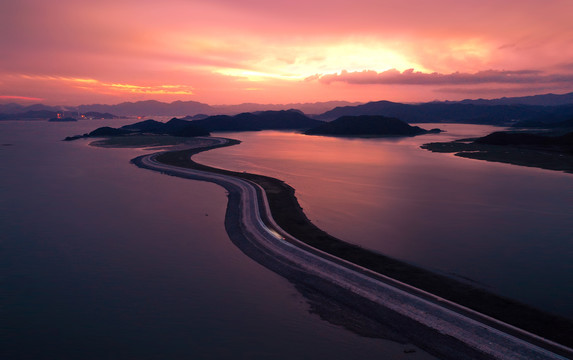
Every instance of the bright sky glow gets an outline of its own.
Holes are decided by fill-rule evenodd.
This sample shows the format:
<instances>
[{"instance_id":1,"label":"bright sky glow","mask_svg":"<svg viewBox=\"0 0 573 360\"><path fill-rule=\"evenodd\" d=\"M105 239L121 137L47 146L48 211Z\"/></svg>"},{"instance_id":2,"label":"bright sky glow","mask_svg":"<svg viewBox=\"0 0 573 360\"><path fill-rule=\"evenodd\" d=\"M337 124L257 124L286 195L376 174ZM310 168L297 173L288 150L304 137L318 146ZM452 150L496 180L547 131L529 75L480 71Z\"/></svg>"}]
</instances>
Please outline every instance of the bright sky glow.
<instances>
[{"instance_id":1,"label":"bright sky glow","mask_svg":"<svg viewBox=\"0 0 573 360\"><path fill-rule=\"evenodd\" d=\"M0 102L41 100L50 104L111 103L152 99L165 101L192 100L213 104L309 102L335 100L366 101L375 100L412 101L529 95L548 92L561 93L573 91L573 2L566 0L453 1L393 0L319 0L313 1L213 0L208 2L193 0L166 0L159 3L151 0L52 1L42 0L20 0L0 2L0 46L5 50L0 58Z\"/></svg>"}]
</instances>

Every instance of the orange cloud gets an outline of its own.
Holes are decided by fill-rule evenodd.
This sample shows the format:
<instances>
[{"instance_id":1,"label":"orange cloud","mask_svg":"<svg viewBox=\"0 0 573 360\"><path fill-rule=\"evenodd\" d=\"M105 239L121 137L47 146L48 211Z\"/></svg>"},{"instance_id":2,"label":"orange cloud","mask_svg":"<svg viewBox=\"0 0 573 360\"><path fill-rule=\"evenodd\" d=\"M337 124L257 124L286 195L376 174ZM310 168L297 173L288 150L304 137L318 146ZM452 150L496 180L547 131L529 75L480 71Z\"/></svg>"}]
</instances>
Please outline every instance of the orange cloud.
<instances>
[{"instance_id":1,"label":"orange cloud","mask_svg":"<svg viewBox=\"0 0 573 360\"><path fill-rule=\"evenodd\" d=\"M104 82L94 79L47 75L32 75L22 74L20 77L27 80L34 80L54 82L98 93L115 93L113 92L125 93L155 95L193 95L192 87L185 85L154 85L148 86L120 83L110 83Z\"/></svg>"},{"instance_id":2,"label":"orange cloud","mask_svg":"<svg viewBox=\"0 0 573 360\"><path fill-rule=\"evenodd\" d=\"M24 96L6 95L0 95L0 100L12 100L31 101L40 101L44 100L43 98L29 97Z\"/></svg>"}]
</instances>

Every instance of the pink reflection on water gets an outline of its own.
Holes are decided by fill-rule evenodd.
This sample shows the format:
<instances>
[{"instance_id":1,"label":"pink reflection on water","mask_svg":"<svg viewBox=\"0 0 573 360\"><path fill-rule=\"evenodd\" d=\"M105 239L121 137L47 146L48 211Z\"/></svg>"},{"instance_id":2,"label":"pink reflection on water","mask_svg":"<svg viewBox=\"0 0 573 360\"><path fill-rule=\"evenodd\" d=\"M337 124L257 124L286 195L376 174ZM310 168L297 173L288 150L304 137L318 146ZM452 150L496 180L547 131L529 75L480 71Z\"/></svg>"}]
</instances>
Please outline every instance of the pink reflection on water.
<instances>
[{"instance_id":1,"label":"pink reflection on water","mask_svg":"<svg viewBox=\"0 0 573 360\"><path fill-rule=\"evenodd\" d=\"M527 293L534 303L544 293L554 297L560 277L567 273L571 257L571 233L569 224L573 221L571 175L543 170L460 158L449 154L439 154L420 149L422 143L480 136L500 129L489 126L434 124L425 127L439 127L447 129L446 133L408 138L352 139L321 137L274 131L223 134L243 141L240 145L203 153L195 158L200 162L233 170L257 173L282 179L296 189L296 195L307 216L322 229L343 240L445 273L462 275L510 294ZM528 280L527 288L515 282L516 278ZM546 229L552 229L549 237Z\"/></svg>"}]
</instances>

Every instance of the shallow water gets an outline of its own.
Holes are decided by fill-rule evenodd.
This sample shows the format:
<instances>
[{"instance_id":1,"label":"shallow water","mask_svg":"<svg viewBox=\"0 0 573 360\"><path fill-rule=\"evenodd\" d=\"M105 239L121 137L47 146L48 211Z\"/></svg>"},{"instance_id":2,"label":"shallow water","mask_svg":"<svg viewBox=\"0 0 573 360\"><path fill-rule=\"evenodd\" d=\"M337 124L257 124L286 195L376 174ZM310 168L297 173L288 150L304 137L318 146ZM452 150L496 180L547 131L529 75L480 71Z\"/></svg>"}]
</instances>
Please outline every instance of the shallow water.
<instances>
[{"instance_id":1,"label":"shallow water","mask_svg":"<svg viewBox=\"0 0 573 360\"><path fill-rule=\"evenodd\" d=\"M448 132L410 138L352 139L306 136L297 133L271 131L240 133L223 133L219 135L242 140L240 145L199 154L194 158L199 162L228 169L264 174L284 180L296 189L296 195L309 218L322 229L344 240L478 285L498 293L565 316L573 316L573 274L573 175L545 170L459 158L449 154L432 153L419 148L422 143L484 135L500 129L491 126L440 124L423 124L426 128L441 127Z\"/></svg>"},{"instance_id":2,"label":"shallow water","mask_svg":"<svg viewBox=\"0 0 573 360\"><path fill-rule=\"evenodd\" d=\"M309 305L290 283L251 260L232 244L224 228L226 192L214 184L185 180L141 169L129 164L129 160L146 151L135 149L108 149L89 147L87 141L61 142L62 137L88 132L99 126L117 126L134 120L116 121L81 121L77 123L19 122L0 122L0 225L3 279L1 305L5 333L2 352L7 358L30 359L293 359L297 358L338 359L404 359L404 349L413 347L386 340L364 338L309 314ZM407 359L433 359L419 348L415 354L407 354Z\"/></svg>"}]
</instances>

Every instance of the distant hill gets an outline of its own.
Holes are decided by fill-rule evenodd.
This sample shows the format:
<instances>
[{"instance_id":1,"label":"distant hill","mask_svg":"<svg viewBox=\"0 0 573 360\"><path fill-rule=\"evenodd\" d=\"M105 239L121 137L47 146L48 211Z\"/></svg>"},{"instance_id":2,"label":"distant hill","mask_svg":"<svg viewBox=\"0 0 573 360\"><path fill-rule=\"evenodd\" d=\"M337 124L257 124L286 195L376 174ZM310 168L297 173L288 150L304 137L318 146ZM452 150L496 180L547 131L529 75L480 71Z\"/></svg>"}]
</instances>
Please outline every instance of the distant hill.
<instances>
[{"instance_id":1,"label":"distant hill","mask_svg":"<svg viewBox=\"0 0 573 360\"><path fill-rule=\"evenodd\" d=\"M137 132L146 132L153 133L160 132L165 127L165 123L157 121L152 119L142 121L132 124L123 126L120 128L127 130Z\"/></svg>"},{"instance_id":2,"label":"distant hill","mask_svg":"<svg viewBox=\"0 0 573 360\"><path fill-rule=\"evenodd\" d=\"M457 101L433 102L414 105L385 101L370 102L365 104L342 101L334 101L310 103L268 104L247 103L235 105L211 105L194 101L176 101L169 103L153 100L133 102L125 102L113 105L97 104L64 107L39 104L25 106L13 103L0 105L0 120L15 119L46 118L54 117L57 112L68 112L84 114L94 113L119 116L173 116L196 120L216 115L227 115L232 116L237 114L294 109L300 110L305 114L312 114L314 119L330 121L342 116L379 115L398 118L408 122L456 122L482 124L505 125L524 120L549 121L559 122L573 117L573 93L557 95L552 94L484 100L484 99ZM85 115L90 118L99 118L99 116ZM40 116L41 112L52 115Z\"/></svg>"},{"instance_id":3,"label":"distant hill","mask_svg":"<svg viewBox=\"0 0 573 360\"><path fill-rule=\"evenodd\" d=\"M113 116L187 116L194 117L198 115L205 117L215 115L233 115L246 112L269 111L276 111L292 109L296 109L308 114L319 114L338 106L357 105L361 103L356 102L336 101L309 103L275 104L263 104L247 103L235 105L220 105L212 106L204 103L193 101L176 101L168 103L152 100L147 101L127 102L113 105L99 104L82 105L74 107L50 106L39 104L28 106L13 103L7 104L0 104L0 114L21 114L30 111L72 112L81 113L91 118L101 118L98 116L87 115L92 113L99 114L116 114Z\"/></svg>"},{"instance_id":4,"label":"distant hill","mask_svg":"<svg viewBox=\"0 0 573 360\"><path fill-rule=\"evenodd\" d=\"M531 129L540 128L548 129L569 128L573 128L573 118L563 121L554 121L552 117L551 119L539 120L527 120L521 121L513 125L513 127L518 128L527 128Z\"/></svg>"},{"instance_id":5,"label":"distant hill","mask_svg":"<svg viewBox=\"0 0 573 360\"><path fill-rule=\"evenodd\" d=\"M257 117L251 113L244 113L233 116L225 115L215 115L202 120L195 120L193 122L211 131L258 131L263 130L261 126L257 126L255 118Z\"/></svg>"},{"instance_id":6,"label":"distant hill","mask_svg":"<svg viewBox=\"0 0 573 360\"><path fill-rule=\"evenodd\" d=\"M6 104L0 104L0 114L12 114L23 113L31 111L47 111L55 113L62 110L62 106L50 106L41 104L37 104L31 105L26 106L14 103L10 103Z\"/></svg>"},{"instance_id":7,"label":"distant hill","mask_svg":"<svg viewBox=\"0 0 573 360\"><path fill-rule=\"evenodd\" d=\"M147 120L121 127L121 130L125 130L136 133L147 133L167 135L188 137L199 136L209 136L210 134L208 130L193 122L176 118L173 118L166 123L153 120Z\"/></svg>"},{"instance_id":8,"label":"distant hill","mask_svg":"<svg viewBox=\"0 0 573 360\"><path fill-rule=\"evenodd\" d=\"M166 123L153 120L147 120L124 126L120 128L105 127L101 127L87 134L67 137L63 140L70 141L82 138L97 137L105 137L124 136L138 134L146 134L167 135L185 137L206 136L210 135L209 131L189 121L174 118Z\"/></svg>"},{"instance_id":9,"label":"distant hill","mask_svg":"<svg viewBox=\"0 0 573 360\"><path fill-rule=\"evenodd\" d=\"M148 101L126 102L114 105L95 104L89 105L81 105L77 107L78 111L83 112L95 111L98 112L107 112L119 115L128 116L144 115L147 116L169 116L193 114L212 111L211 106L199 102L191 101L177 101L170 103L166 103L149 99Z\"/></svg>"},{"instance_id":10,"label":"distant hill","mask_svg":"<svg viewBox=\"0 0 573 360\"><path fill-rule=\"evenodd\" d=\"M43 106L33 105L35 106L21 108L27 110L22 112L8 113L0 113L0 120L47 119L51 119L48 121L56 121L52 119L58 119L58 115L59 113L61 118L70 118L77 119L82 114L85 118L94 119L113 119L118 117L110 113L88 112L80 114L76 111L63 110L41 109ZM10 107L8 109L17 110L17 107Z\"/></svg>"},{"instance_id":11,"label":"distant hill","mask_svg":"<svg viewBox=\"0 0 573 360\"><path fill-rule=\"evenodd\" d=\"M549 117L557 121L573 117L573 105L566 105L553 107L522 105L480 105L457 103L426 103L417 105L397 103L386 101L378 101L356 106L339 107L315 117L315 118L328 121L344 116L377 115L399 118L409 123L424 123L431 122L438 123L442 122L499 125L510 125L521 120L543 119Z\"/></svg>"},{"instance_id":12,"label":"distant hill","mask_svg":"<svg viewBox=\"0 0 573 360\"><path fill-rule=\"evenodd\" d=\"M184 120L201 120L205 119L209 117L209 115L205 114L198 114L191 116L192 115L188 115L182 118Z\"/></svg>"},{"instance_id":13,"label":"distant hill","mask_svg":"<svg viewBox=\"0 0 573 360\"><path fill-rule=\"evenodd\" d=\"M363 115L361 116L343 116L331 122L322 124L315 128L306 131L305 135L351 136L413 136L428 133L428 131L417 126L412 126L399 119L381 116ZM439 129L433 129L431 132L439 132Z\"/></svg>"},{"instance_id":14,"label":"distant hill","mask_svg":"<svg viewBox=\"0 0 573 360\"><path fill-rule=\"evenodd\" d=\"M473 100L467 99L457 103L480 105L521 105L544 106L552 106L569 105L573 104L573 92L569 93L563 94L548 94L519 97L504 97L497 99L490 99L492 100L482 99Z\"/></svg>"},{"instance_id":15,"label":"distant hill","mask_svg":"<svg viewBox=\"0 0 573 360\"><path fill-rule=\"evenodd\" d=\"M0 114L0 120L11 120L32 119L47 119L56 118L58 113L57 111L47 110L29 110L20 113L8 114Z\"/></svg>"},{"instance_id":16,"label":"distant hill","mask_svg":"<svg viewBox=\"0 0 573 360\"><path fill-rule=\"evenodd\" d=\"M177 101L168 103L152 100L147 101L131 102L126 102L114 105L105 105L101 104L83 105L77 107L78 111L83 112L92 111L107 112L119 115L130 116L193 116L200 114L207 116L212 115L233 115L246 112L266 111L268 110L275 111L293 109L297 109L305 113L312 114L318 114L331 109L337 106L348 105L357 105L358 103L339 101L308 103L284 104L259 104L249 103L234 105L217 105L213 106L203 103L192 101Z\"/></svg>"},{"instance_id":17,"label":"distant hill","mask_svg":"<svg viewBox=\"0 0 573 360\"><path fill-rule=\"evenodd\" d=\"M302 113L296 110L282 110L280 111L267 111L251 113L243 113L233 116L222 115L212 116L202 120L195 120L194 123L210 131L246 131L269 130L278 130L307 129L316 127L324 122L309 118Z\"/></svg>"},{"instance_id":18,"label":"distant hill","mask_svg":"<svg viewBox=\"0 0 573 360\"><path fill-rule=\"evenodd\" d=\"M538 134L517 132L518 133L506 132L495 132L477 139L473 142L480 144L511 146L518 146L522 145L529 146L550 146L554 145L563 146L569 146L572 151L573 149L573 132L558 136L551 136Z\"/></svg>"},{"instance_id":19,"label":"distant hill","mask_svg":"<svg viewBox=\"0 0 573 360\"><path fill-rule=\"evenodd\" d=\"M247 103L236 105L223 105L213 106L213 108L219 111L217 114L237 114L246 112L269 111L267 110L276 111L294 109L299 110L306 114L321 114L336 107L345 106L353 106L363 104L360 102L334 101L330 101L326 102L304 103L274 104L265 104Z\"/></svg>"},{"instance_id":20,"label":"distant hill","mask_svg":"<svg viewBox=\"0 0 573 360\"><path fill-rule=\"evenodd\" d=\"M73 140L85 137L106 136L118 136L142 133L149 134L167 135L188 137L199 136L209 136L210 132L219 131L242 131L306 129L311 128L323 123L323 122L309 118L297 110L289 110L287 111L268 111L253 113L245 113L232 116L222 115L212 116L202 120L189 121L184 119L174 118L165 123L151 119L124 126L118 129L107 127L99 128L88 134L67 137L66 140Z\"/></svg>"}]
</instances>

